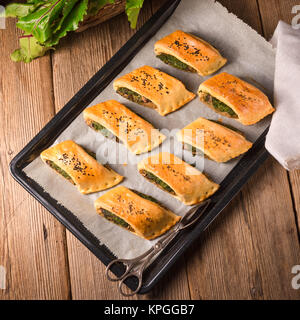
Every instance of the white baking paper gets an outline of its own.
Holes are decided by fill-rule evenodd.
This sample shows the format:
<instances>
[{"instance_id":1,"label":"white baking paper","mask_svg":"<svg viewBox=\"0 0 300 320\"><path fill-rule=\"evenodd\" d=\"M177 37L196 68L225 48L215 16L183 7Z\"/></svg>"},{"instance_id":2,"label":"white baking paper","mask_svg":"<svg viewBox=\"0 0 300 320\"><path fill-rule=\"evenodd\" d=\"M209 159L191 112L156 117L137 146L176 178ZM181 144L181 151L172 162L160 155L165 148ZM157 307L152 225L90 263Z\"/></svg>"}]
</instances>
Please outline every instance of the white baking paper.
<instances>
[{"instance_id":1,"label":"white baking paper","mask_svg":"<svg viewBox=\"0 0 300 320\"><path fill-rule=\"evenodd\" d=\"M160 69L181 80L188 89L196 93L200 83L206 79L194 74L186 73L168 66L154 56L154 44L157 40L178 29L194 34L206 40L219 49L228 60L228 64L221 70L231 73L248 81L261 84L268 96L272 97L275 57L274 52L270 44L252 29L232 14L228 13L227 9L212 0L201 1L197 0L183 0L172 16L159 31L140 51L120 75L127 73L143 65L149 65ZM45 165L38 157L24 169L25 173L42 186L44 190L74 214L94 236L98 239L101 244L105 244L118 258L132 258L142 253L153 245L154 241L144 240L117 226L107 221L96 213L92 202L104 193L100 192L90 195L81 195L76 188ZM115 153L114 151L118 146L125 158L128 154L127 165L119 164L111 165L113 169L126 177L122 184L152 196L179 215L183 215L189 208L165 192L159 189L139 175L135 164L147 155L137 156L130 154L124 146L104 138L101 134L95 132L86 125L81 114L58 138L55 144L64 140L71 139L97 153L97 158L100 162L104 162ZM116 94L111 83L90 105L111 99L116 99L144 117L152 123L156 128L169 130L182 128L200 116L212 119L222 119L224 123L230 124L244 132L249 140L253 142L259 137L269 123L270 117L253 126L243 126L236 121L220 116L202 104L197 98L181 109L164 117L160 116L156 111L130 102ZM238 159L225 164L219 164L205 159L203 165L197 164L198 168L205 171L215 182L220 183L238 162ZM169 138L163 145L163 150L170 142ZM185 156L185 160L190 161L189 156ZM153 152L159 152L158 148ZM114 162L111 158L109 163Z\"/></svg>"}]
</instances>

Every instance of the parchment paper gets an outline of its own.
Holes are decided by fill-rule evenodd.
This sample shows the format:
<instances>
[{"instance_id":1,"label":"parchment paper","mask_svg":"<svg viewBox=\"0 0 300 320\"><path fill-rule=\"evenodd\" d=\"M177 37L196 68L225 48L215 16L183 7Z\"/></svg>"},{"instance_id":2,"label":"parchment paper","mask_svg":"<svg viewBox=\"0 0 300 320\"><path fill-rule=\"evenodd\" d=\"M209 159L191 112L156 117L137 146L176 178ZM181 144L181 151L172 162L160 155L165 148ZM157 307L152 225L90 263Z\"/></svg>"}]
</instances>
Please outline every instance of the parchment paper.
<instances>
[{"instance_id":1,"label":"parchment paper","mask_svg":"<svg viewBox=\"0 0 300 320\"><path fill-rule=\"evenodd\" d=\"M200 83L206 79L194 74L186 73L166 65L156 58L153 51L155 41L178 29L194 34L206 40L219 49L228 60L228 64L222 69L250 82L254 80L263 86L266 93L271 97L273 88L275 54L269 43L248 26L232 14L228 13L227 9L212 0L183 0L173 15L154 37L147 43L120 75L127 73L143 65L150 65L168 73L181 80L188 89L196 93ZM142 253L153 245L154 241L143 240L127 231L107 221L96 213L94 208L93 203L103 192L96 193L91 195L81 195L76 188L45 165L38 157L24 169L25 173L42 186L45 191L77 216L87 229L92 232L99 242L106 245L118 258L130 258ZM86 125L81 114L58 138L55 144L64 140L71 139L97 153L97 158L100 162L104 162L114 154L114 150L118 146L122 152L124 159L127 154L127 165L121 164L111 165L113 169L126 177L122 184L152 196L179 215L183 215L189 208L171 196L159 189L139 175L136 165L139 160L150 155L134 156L123 146L117 145L116 142L106 139ZM225 123L230 124L244 132L249 140L254 142L269 124L270 117L253 126L244 126L233 120L218 115L207 107L200 103L198 97L186 106L175 112L164 117L160 116L156 111L132 103L118 95L114 91L111 83L90 105L110 99L116 99L144 117L152 123L156 128L169 130L182 128L200 116L212 119L221 119ZM219 164L205 159L199 169L203 169L215 182L220 183L237 163L238 159L225 164ZM163 149L170 143L170 139L163 144ZM184 160L191 161L187 154ZM157 148L154 152L162 151ZM112 163L113 158L107 162Z\"/></svg>"}]
</instances>

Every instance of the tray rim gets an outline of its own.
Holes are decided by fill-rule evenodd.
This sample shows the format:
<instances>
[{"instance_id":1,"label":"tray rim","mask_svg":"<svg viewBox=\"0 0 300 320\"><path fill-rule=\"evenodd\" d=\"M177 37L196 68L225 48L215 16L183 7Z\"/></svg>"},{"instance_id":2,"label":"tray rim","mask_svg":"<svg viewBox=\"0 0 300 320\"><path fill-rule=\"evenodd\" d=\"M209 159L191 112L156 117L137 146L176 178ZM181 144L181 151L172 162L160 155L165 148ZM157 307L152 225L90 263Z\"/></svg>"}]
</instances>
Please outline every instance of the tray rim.
<instances>
[{"instance_id":1,"label":"tray rim","mask_svg":"<svg viewBox=\"0 0 300 320\"><path fill-rule=\"evenodd\" d=\"M71 211L60 205L51 197L34 181L27 176L23 170L27 163L23 161L27 157L32 161L37 157L31 158L37 147L41 150L52 144L55 139L82 111L89 103L81 103L82 100L91 101L111 82L112 78L122 70L143 46L160 28L173 13L181 0L170 0L159 9L119 50L66 104L40 131L11 161L9 168L11 174L16 181L39 202L101 261L106 265L115 257L107 247L99 242L82 224ZM146 270L145 276L146 280L138 293L143 294L150 291L184 252L203 232L215 219L240 190L247 181L269 155L264 147L264 139L268 129L257 139L252 148L239 161L222 182L220 190L211 198L212 202L195 228L189 234L188 238L185 233L180 234L162 253L159 257L165 257L157 271L151 273L156 261ZM136 285L135 280L129 279L125 283L133 291ZM59 123L63 123L60 130L57 130L49 136L49 132ZM116 267L113 272L120 276L121 269ZM175 246L184 239L184 245Z\"/></svg>"}]
</instances>

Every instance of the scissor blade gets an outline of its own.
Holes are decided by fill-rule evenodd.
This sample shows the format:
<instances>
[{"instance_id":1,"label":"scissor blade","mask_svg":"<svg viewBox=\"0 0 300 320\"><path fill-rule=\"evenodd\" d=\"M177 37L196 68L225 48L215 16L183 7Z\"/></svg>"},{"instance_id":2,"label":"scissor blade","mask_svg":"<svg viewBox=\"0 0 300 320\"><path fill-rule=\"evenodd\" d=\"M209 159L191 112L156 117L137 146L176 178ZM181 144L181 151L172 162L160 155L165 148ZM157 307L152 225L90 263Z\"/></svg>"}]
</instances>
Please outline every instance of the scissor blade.
<instances>
[{"instance_id":1,"label":"scissor blade","mask_svg":"<svg viewBox=\"0 0 300 320\"><path fill-rule=\"evenodd\" d=\"M191 208L183 217L181 220L180 224L183 226L189 225L192 218L193 218L195 214L198 210L198 209L202 208L201 212L197 214L199 215L195 220L195 222L200 218L211 201L210 198L199 205L196 206Z\"/></svg>"}]
</instances>

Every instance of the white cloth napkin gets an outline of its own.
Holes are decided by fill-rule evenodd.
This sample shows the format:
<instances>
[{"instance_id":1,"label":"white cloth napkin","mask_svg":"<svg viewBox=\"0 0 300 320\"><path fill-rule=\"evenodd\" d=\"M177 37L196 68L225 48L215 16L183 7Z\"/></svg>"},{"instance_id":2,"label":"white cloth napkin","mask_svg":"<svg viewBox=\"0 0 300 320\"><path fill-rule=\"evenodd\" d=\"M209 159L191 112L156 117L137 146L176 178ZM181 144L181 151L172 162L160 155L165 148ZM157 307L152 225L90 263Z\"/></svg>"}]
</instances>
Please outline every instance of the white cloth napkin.
<instances>
[{"instance_id":1,"label":"white cloth napkin","mask_svg":"<svg viewBox=\"0 0 300 320\"><path fill-rule=\"evenodd\" d=\"M274 93L274 102L276 110L273 116L270 128L266 138L266 149L288 170L300 169L300 30L293 29L292 26L280 21L271 40L272 45L277 49L276 54Z\"/></svg>"}]
</instances>

